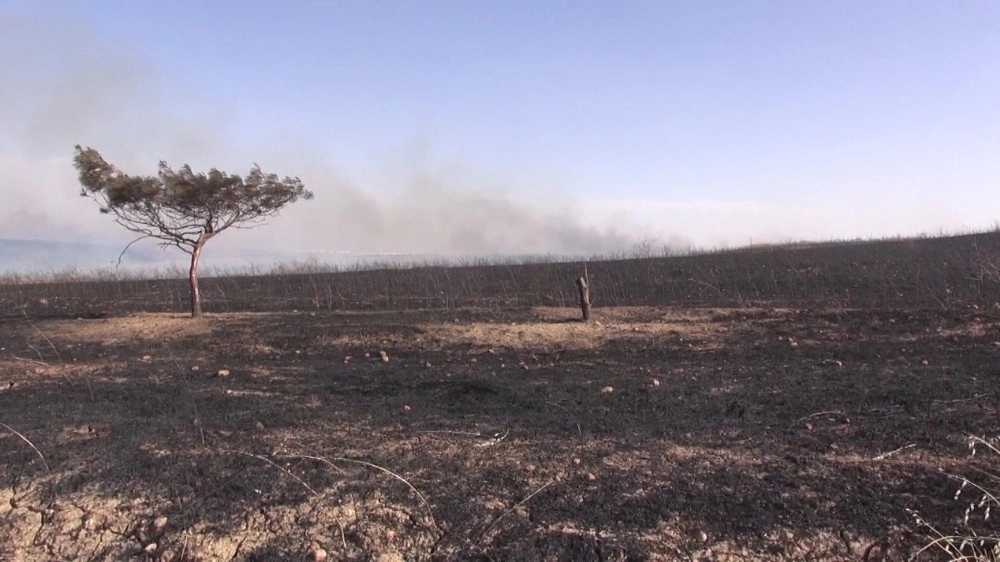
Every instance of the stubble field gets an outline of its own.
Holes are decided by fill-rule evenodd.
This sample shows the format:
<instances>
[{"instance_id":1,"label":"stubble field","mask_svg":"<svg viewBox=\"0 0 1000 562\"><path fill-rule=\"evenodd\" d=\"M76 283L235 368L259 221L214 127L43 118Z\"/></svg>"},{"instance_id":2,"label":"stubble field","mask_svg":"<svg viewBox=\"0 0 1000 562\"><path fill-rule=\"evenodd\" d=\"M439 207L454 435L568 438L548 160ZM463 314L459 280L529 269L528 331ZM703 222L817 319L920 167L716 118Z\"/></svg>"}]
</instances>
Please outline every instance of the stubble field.
<instances>
[{"instance_id":1,"label":"stubble field","mask_svg":"<svg viewBox=\"0 0 1000 562\"><path fill-rule=\"evenodd\" d=\"M910 510L946 531L959 527L966 503L952 499L958 484L948 474L975 475L992 461L969 455L966 437L1000 432L1000 309L991 305L980 278L979 302L903 298L881 306L852 306L823 299L797 306L762 298L726 303L595 307L593 323L577 322L579 311L559 306L453 306L434 309L218 311L194 321L180 313L120 310L95 315L90 302L57 310L9 306L0 333L0 559L326 560L901 560L916 553L928 540ZM965 294L956 286L940 297Z\"/></svg>"}]
</instances>

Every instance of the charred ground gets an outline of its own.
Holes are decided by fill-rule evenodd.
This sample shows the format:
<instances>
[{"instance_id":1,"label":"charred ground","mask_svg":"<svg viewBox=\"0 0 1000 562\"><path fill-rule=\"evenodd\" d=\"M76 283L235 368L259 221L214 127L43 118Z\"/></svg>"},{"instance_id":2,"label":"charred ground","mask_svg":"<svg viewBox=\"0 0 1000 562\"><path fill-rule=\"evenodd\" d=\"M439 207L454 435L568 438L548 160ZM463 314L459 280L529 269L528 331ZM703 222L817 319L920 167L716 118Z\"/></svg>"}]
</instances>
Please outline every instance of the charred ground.
<instances>
[{"instance_id":1,"label":"charred ground","mask_svg":"<svg viewBox=\"0 0 1000 562\"><path fill-rule=\"evenodd\" d=\"M206 280L206 310L217 312L197 321L182 317L185 299L169 304L174 281L2 286L4 313L0 334L0 559L265 559L314 556L320 548L332 559L614 560L619 559L901 559L927 542L908 509L947 530L957 527L965 507L946 473L976 474L964 438L1000 432L1000 284L996 233L966 237L803 248L774 248L728 254L590 264L597 323L581 324L570 307L576 264L540 264Z\"/></svg>"}]
</instances>

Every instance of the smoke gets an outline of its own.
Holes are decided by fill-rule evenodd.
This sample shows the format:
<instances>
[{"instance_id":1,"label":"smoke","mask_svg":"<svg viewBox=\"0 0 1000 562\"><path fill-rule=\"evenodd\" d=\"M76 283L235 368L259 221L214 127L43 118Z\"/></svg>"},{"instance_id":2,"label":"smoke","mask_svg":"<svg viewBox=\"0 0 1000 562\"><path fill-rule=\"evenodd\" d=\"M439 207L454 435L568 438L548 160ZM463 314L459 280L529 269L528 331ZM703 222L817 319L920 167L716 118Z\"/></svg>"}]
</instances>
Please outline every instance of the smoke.
<instances>
[{"instance_id":1,"label":"smoke","mask_svg":"<svg viewBox=\"0 0 1000 562\"><path fill-rule=\"evenodd\" d=\"M588 255L625 249L634 243L632 236L613 229L588 225L589 218L572 205L526 200L505 183L459 165L435 165L422 155L399 161L397 170L382 180L374 180L367 190L361 189L328 167L304 165L301 176L306 185L318 189L315 200L294 205L284 212L277 227L283 231L282 241L297 249L331 248L329 236L341 250L357 252L456 255L518 255L533 254Z\"/></svg>"},{"instance_id":2,"label":"smoke","mask_svg":"<svg viewBox=\"0 0 1000 562\"><path fill-rule=\"evenodd\" d=\"M150 62L124 53L121 45L108 45L90 29L70 24L0 14L0 85L0 185L4 186L3 204L0 208L0 238L109 242L125 242L131 236L98 212L92 201L78 197L79 188L72 162L74 144L96 147L107 159L129 173L152 173L161 158L176 166L187 162L197 169L212 167L243 173L256 161L267 171L301 177L317 198L294 204L264 227L222 235L209 247L206 258L246 248L295 251L310 250L399 253L429 255L595 254L628 248L633 238L612 228L598 228L571 206L520 199L515 193L531 192L537 186L508 184L458 163L438 163L428 156L402 157L377 185L362 185L350 180L323 156L306 146L254 146L251 141L239 141L221 103L204 98L194 107L172 108L164 97L172 87Z\"/></svg>"},{"instance_id":3,"label":"smoke","mask_svg":"<svg viewBox=\"0 0 1000 562\"><path fill-rule=\"evenodd\" d=\"M206 249L206 264L229 255L302 258L306 251L439 255L598 254L638 248L657 255L663 249L717 248L755 243L879 236L991 226L992 216L986 201L994 171L981 148L990 131L972 129L968 135L919 127L888 132L855 121L857 138L822 137L789 156L782 143L771 143L771 123L755 138L752 128L745 131L748 142L719 146L717 160L700 157L697 150L681 151L668 166L654 161L590 163L570 173L588 174L591 194L598 184L611 184L639 165L651 168L620 180L633 192L646 191L645 200L611 192L601 200L538 183L539 170L493 170L459 156L442 158L429 142L407 138L362 162L340 162L321 147L332 143L309 132L309 124L240 116L211 91L227 85L199 84L179 70L143 54L141 45L106 38L80 22L55 20L53 15L23 16L0 12L0 238L88 242L123 247L133 237L82 197L72 163L73 145L91 146L128 173L154 174L158 161L244 173L256 162L269 172L300 177L317 198L292 204L266 226L222 235ZM899 138L948 138L948 146L973 146L955 152ZM773 127L792 126L794 136L800 117L794 110ZM697 137L702 141L733 136L717 129ZM234 96L255 84L233 84ZM775 147L772 155L754 145Z\"/></svg>"},{"instance_id":4,"label":"smoke","mask_svg":"<svg viewBox=\"0 0 1000 562\"><path fill-rule=\"evenodd\" d=\"M213 127L199 128L165 110L160 98L158 77L138 60L119 54L91 31L73 24L0 14L0 25L5 31L0 36L0 185L4 191L0 208L0 237L81 242L119 240L128 237L105 216L99 214L93 202L79 197L79 185L72 165L73 145L82 144L108 149L120 159L115 163L128 170L140 161L153 170L158 160L157 153L188 151L211 154L216 143Z\"/></svg>"}]
</instances>

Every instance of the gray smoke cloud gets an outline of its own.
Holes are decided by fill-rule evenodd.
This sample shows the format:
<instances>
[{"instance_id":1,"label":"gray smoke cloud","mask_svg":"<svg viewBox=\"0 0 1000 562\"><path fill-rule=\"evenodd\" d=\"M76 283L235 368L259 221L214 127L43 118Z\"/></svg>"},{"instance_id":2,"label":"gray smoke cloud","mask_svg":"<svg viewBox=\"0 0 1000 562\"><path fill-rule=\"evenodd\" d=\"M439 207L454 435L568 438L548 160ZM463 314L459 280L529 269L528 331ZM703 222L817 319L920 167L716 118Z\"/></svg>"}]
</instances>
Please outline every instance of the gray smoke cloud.
<instances>
[{"instance_id":1,"label":"gray smoke cloud","mask_svg":"<svg viewBox=\"0 0 1000 562\"><path fill-rule=\"evenodd\" d=\"M129 235L97 212L94 202L81 198L72 159L74 144L96 147L110 161L129 173L152 173L161 158L176 166L189 162L197 171L213 167L244 174L254 162L275 173L300 176L317 198L291 206L266 226L220 237L206 252L206 257L249 247L267 250L330 250L438 255L593 254L629 248L634 238L616 230L594 226L571 205L522 200L510 193L529 191L532 186L508 185L457 165L436 165L428 160L403 158L380 186L359 185L349 180L324 158L307 147L260 148L238 141L220 103L208 98L181 114L167 104L163 93L170 88L149 62L124 53L122 46L107 44L87 27L0 14L0 115L0 185L4 191L0 208L0 238L117 242L129 241Z\"/></svg>"},{"instance_id":2,"label":"gray smoke cloud","mask_svg":"<svg viewBox=\"0 0 1000 562\"><path fill-rule=\"evenodd\" d=\"M307 185L317 187L317 199L291 207L283 213L281 229L287 232L289 242L299 248L331 247L321 236L332 236L342 249L364 252L452 255L538 254L547 253L577 255L605 253L628 248L633 242L631 236L613 229L590 226L576 215L580 210L571 205L527 201L514 194L503 184L457 166L434 167L424 162L401 161L396 176L368 192L359 188L327 168L304 165L301 176Z\"/></svg>"}]
</instances>

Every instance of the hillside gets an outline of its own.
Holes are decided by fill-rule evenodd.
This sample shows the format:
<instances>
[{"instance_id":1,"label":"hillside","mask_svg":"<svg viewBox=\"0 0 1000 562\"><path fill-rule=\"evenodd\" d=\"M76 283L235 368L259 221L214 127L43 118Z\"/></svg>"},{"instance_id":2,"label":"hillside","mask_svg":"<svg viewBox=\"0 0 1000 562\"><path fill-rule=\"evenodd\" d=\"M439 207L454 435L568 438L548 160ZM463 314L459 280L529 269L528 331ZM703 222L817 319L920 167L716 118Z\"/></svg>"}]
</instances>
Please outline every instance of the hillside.
<instances>
[{"instance_id":1,"label":"hillside","mask_svg":"<svg viewBox=\"0 0 1000 562\"><path fill-rule=\"evenodd\" d=\"M725 306L835 306L851 308L900 306L941 309L967 305L992 306L1000 301L1000 231L945 237L761 247L678 257L594 261L587 264L595 307L650 305ZM477 307L573 306L577 299L573 280L583 272L583 263L545 263L408 267L367 270L205 278L201 284L207 312L249 311L446 309ZM26 285L0 285L0 310L24 310L41 314L68 314L94 312L112 314L140 311L185 311L188 302L187 283L181 279L98 281L74 280Z\"/></svg>"},{"instance_id":2,"label":"hillside","mask_svg":"<svg viewBox=\"0 0 1000 562\"><path fill-rule=\"evenodd\" d=\"M1000 455L970 454L968 437L1000 434L1000 320L997 233L946 238L750 249L697 256L588 263L595 296L594 322L580 322L572 283L583 264L438 267L205 279L209 315L188 318L184 280L78 281L0 287L0 559L278 560L765 560L940 560L941 551L921 549L936 535L923 522L947 534L999 536L994 520L968 505L982 497L970 488L958 499L959 478L995 474Z\"/></svg>"}]
</instances>

